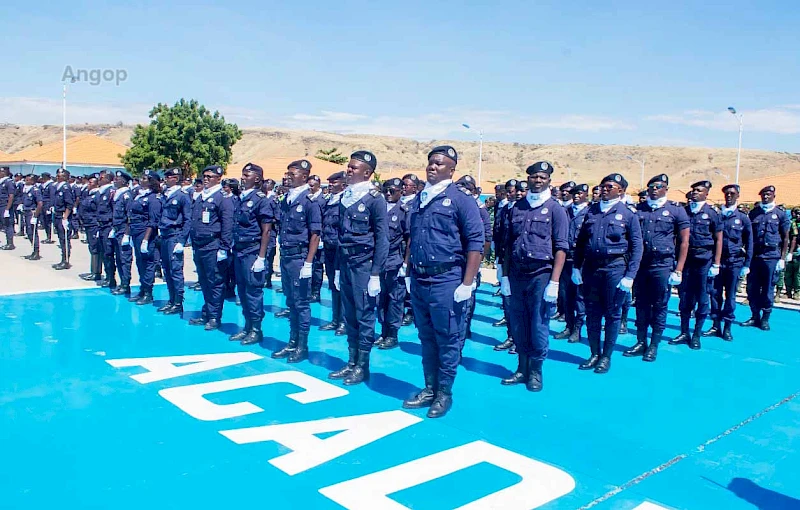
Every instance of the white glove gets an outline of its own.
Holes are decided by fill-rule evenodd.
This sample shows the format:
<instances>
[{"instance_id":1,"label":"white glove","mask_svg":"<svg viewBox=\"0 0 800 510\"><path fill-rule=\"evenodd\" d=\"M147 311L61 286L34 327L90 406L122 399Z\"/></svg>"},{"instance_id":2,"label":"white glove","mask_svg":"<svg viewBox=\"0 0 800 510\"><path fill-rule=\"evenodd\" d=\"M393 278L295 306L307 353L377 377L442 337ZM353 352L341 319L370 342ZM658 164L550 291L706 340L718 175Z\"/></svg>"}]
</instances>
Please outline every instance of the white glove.
<instances>
[{"instance_id":1,"label":"white glove","mask_svg":"<svg viewBox=\"0 0 800 510\"><path fill-rule=\"evenodd\" d=\"M500 278L500 287L501 293L502 295L507 297L511 295L510 282L508 277L504 276Z\"/></svg>"},{"instance_id":2,"label":"white glove","mask_svg":"<svg viewBox=\"0 0 800 510\"><path fill-rule=\"evenodd\" d=\"M633 279L632 279L628 277L623 277L617 287L618 288L623 291L627 293L631 293L633 284Z\"/></svg>"},{"instance_id":3,"label":"white glove","mask_svg":"<svg viewBox=\"0 0 800 510\"><path fill-rule=\"evenodd\" d=\"M123 246L130 245L131 243L130 236L128 235L123 235L122 239L121 240L121 245Z\"/></svg>"},{"instance_id":4,"label":"white glove","mask_svg":"<svg viewBox=\"0 0 800 510\"><path fill-rule=\"evenodd\" d=\"M254 273L259 273L264 271L265 269L265 258L261 257L257 257L253 264L252 268L251 268Z\"/></svg>"},{"instance_id":5,"label":"white glove","mask_svg":"<svg viewBox=\"0 0 800 510\"><path fill-rule=\"evenodd\" d=\"M459 303L467 300L472 296L473 286L465 286L462 282L457 288L454 293L454 299L456 303Z\"/></svg>"},{"instance_id":6,"label":"white glove","mask_svg":"<svg viewBox=\"0 0 800 510\"><path fill-rule=\"evenodd\" d=\"M55 209L54 206L52 206L50 207L48 212L52 214L55 213Z\"/></svg>"},{"instance_id":7,"label":"white glove","mask_svg":"<svg viewBox=\"0 0 800 510\"><path fill-rule=\"evenodd\" d=\"M498 281L501 281L503 277L503 272L502 265L500 264L498 264L496 270L496 276Z\"/></svg>"},{"instance_id":8,"label":"white glove","mask_svg":"<svg viewBox=\"0 0 800 510\"><path fill-rule=\"evenodd\" d=\"M788 253L786 256L786 261L787 263L792 262L793 258L793 254L792 253Z\"/></svg>"},{"instance_id":9,"label":"white glove","mask_svg":"<svg viewBox=\"0 0 800 510\"><path fill-rule=\"evenodd\" d=\"M709 270L708 275L710 277L715 277L719 275L720 270L720 266L716 264L712 264L712 265Z\"/></svg>"},{"instance_id":10,"label":"white glove","mask_svg":"<svg viewBox=\"0 0 800 510\"><path fill-rule=\"evenodd\" d=\"M340 277L341 273L340 270L335 270L334 279L334 286L337 290L341 290L340 287Z\"/></svg>"},{"instance_id":11,"label":"white glove","mask_svg":"<svg viewBox=\"0 0 800 510\"><path fill-rule=\"evenodd\" d=\"M147 240L143 240L140 246L140 252L144 253L148 253L149 243Z\"/></svg>"},{"instance_id":12,"label":"white glove","mask_svg":"<svg viewBox=\"0 0 800 510\"><path fill-rule=\"evenodd\" d=\"M749 273L750 271L749 267L742 267L742 269L740 271L740 278L742 278L746 277Z\"/></svg>"},{"instance_id":13,"label":"white glove","mask_svg":"<svg viewBox=\"0 0 800 510\"><path fill-rule=\"evenodd\" d=\"M184 245L180 243L176 243L173 250L173 254L182 254L184 250Z\"/></svg>"},{"instance_id":14,"label":"white glove","mask_svg":"<svg viewBox=\"0 0 800 510\"><path fill-rule=\"evenodd\" d=\"M681 284L682 282L682 274L680 274L676 272L672 272L669 277L668 284L671 286L676 286Z\"/></svg>"},{"instance_id":15,"label":"white glove","mask_svg":"<svg viewBox=\"0 0 800 510\"><path fill-rule=\"evenodd\" d=\"M571 278L573 283L576 285L581 285L583 284L582 275L580 270L576 268L572 268L572 274Z\"/></svg>"},{"instance_id":16,"label":"white glove","mask_svg":"<svg viewBox=\"0 0 800 510\"><path fill-rule=\"evenodd\" d=\"M409 295L411 292L411 278L409 277L405 277L404 279L407 292Z\"/></svg>"},{"instance_id":17,"label":"white glove","mask_svg":"<svg viewBox=\"0 0 800 510\"><path fill-rule=\"evenodd\" d=\"M111 239L115 238L116 234L116 232L114 228L112 228L109 232L108 238Z\"/></svg>"},{"instance_id":18,"label":"white glove","mask_svg":"<svg viewBox=\"0 0 800 510\"><path fill-rule=\"evenodd\" d=\"M785 261L781 259L782 260L779 260L776 266L776 271L783 271L785 268Z\"/></svg>"},{"instance_id":19,"label":"white glove","mask_svg":"<svg viewBox=\"0 0 800 510\"><path fill-rule=\"evenodd\" d=\"M24 206L23 204L19 204L17 207L17 211L22 212L24 212Z\"/></svg>"},{"instance_id":20,"label":"white glove","mask_svg":"<svg viewBox=\"0 0 800 510\"><path fill-rule=\"evenodd\" d=\"M9 210L4 210L4 214L3 216L4 218L8 218L10 217L10 213Z\"/></svg>"},{"instance_id":21,"label":"white glove","mask_svg":"<svg viewBox=\"0 0 800 510\"><path fill-rule=\"evenodd\" d=\"M324 243L320 238L318 245L318 250L324 248Z\"/></svg>"},{"instance_id":22,"label":"white glove","mask_svg":"<svg viewBox=\"0 0 800 510\"><path fill-rule=\"evenodd\" d=\"M407 276L407 264L405 263L403 263L398 272L398 276L399 278L403 278Z\"/></svg>"},{"instance_id":23,"label":"white glove","mask_svg":"<svg viewBox=\"0 0 800 510\"><path fill-rule=\"evenodd\" d=\"M544 297L544 301L551 303L556 303L558 299L559 287L559 283L557 282L550 281L545 289Z\"/></svg>"},{"instance_id":24,"label":"white glove","mask_svg":"<svg viewBox=\"0 0 800 510\"><path fill-rule=\"evenodd\" d=\"M302 279L307 279L312 277L312 271L313 267L312 263L306 262L304 262L302 267L300 271L299 278Z\"/></svg>"},{"instance_id":25,"label":"white glove","mask_svg":"<svg viewBox=\"0 0 800 510\"><path fill-rule=\"evenodd\" d=\"M379 295L381 291L380 280L380 276L370 276L367 289L367 292L370 297L375 297Z\"/></svg>"},{"instance_id":26,"label":"white glove","mask_svg":"<svg viewBox=\"0 0 800 510\"><path fill-rule=\"evenodd\" d=\"M226 250L220 249L219 249L217 253L217 262L219 262L223 261L227 259L227 254Z\"/></svg>"}]
</instances>

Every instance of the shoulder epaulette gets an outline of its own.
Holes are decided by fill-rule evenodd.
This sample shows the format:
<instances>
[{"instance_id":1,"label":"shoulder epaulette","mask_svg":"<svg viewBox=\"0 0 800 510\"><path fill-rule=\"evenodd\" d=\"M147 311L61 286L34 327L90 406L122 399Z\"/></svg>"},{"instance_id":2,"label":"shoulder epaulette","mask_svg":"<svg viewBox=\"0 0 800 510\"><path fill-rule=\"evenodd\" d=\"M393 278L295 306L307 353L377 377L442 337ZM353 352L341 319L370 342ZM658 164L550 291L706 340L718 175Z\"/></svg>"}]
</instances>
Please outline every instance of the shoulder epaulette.
<instances>
[{"instance_id":1,"label":"shoulder epaulette","mask_svg":"<svg viewBox=\"0 0 800 510\"><path fill-rule=\"evenodd\" d=\"M636 207L633 205L627 205L628 209L635 214L638 212Z\"/></svg>"},{"instance_id":2,"label":"shoulder epaulette","mask_svg":"<svg viewBox=\"0 0 800 510\"><path fill-rule=\"evenodd\" d=\"M256 191L256 195L261 198L266 198L266 194L265 194L261 191Z\"/></svg>"},{"instance_id":3,"label":"shoulder epaulette","mask_svg":"<svg viewBox=\"0 0 800 510\"><path fill-rule=\"evenodd\" d=\"M409 210L409 209L408 205L404 203L400 203L399 205L401 209L405 212L408 212Z\"/></svg>"},{"instance_id":4,"label":"shoulder epaulette","mask_svg":"<svg viewBox=\"0 0 800 510\"><path fill-rule=\"evenodd\" d=\"M369 193L370 195L376 198L382 195L380 191L376 189L373 189L369 191Z\"/></svg>"}]
</instances>

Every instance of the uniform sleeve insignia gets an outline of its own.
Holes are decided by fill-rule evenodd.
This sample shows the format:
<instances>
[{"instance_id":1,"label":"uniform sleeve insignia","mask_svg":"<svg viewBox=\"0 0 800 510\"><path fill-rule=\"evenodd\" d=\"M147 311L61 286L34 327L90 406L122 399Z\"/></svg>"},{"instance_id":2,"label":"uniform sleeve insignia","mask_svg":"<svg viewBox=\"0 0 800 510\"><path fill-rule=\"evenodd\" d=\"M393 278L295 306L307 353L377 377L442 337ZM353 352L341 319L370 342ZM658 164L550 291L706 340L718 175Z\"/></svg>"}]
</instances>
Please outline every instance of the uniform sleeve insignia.
<instances>
[{"instance_id":1,"label":"uniform sleeve insignia","mask_svg":"<svg viewBox=\"0 0 800 510\"><path fill-rule=\"evenodd\" d=\"M446 207L448 207L450 206L452 202L449 198L445 198L442 202L442 205Z\"/></svg>"},{"instance_id":2,"label":"uniform sleeve insignia","mask_svg":"<svg viewBox=\"0 0 800 510\"><path fill-rule=\"evenodd\" d=\"M359 203L358 210L360 212L364 212L366 208L366 207L362 202L360 205Z\"/></svg>"}]
</instances>

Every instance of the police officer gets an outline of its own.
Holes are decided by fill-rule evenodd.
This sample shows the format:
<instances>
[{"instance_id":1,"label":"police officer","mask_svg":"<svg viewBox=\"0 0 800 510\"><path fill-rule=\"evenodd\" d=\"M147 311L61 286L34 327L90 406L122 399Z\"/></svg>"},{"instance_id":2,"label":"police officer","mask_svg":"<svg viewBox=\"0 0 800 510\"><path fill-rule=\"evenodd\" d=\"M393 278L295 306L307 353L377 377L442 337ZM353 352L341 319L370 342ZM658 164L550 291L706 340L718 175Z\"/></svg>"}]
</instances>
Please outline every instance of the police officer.
<instances>
[{"instance_id":1,"label":"police officer","mask_svg":"<svg viewBox=\"0 0 800 510\"><path fill-rule=\"evenodd\" d=\"M32 245L32 253L24 258L28 260L37 260L41 259L39 252L39 240L38 231L39 219L42 214L44 205L40 189L36 183L37 179L33 173L25 177L25 184L23 188L23 220L27 237Z\"/></svg>"},{"instance_id":2,"label":"police officer","mask_svg":"<svg viewBox=\"0 0 800 510\"><path fill-rule=\"evenodd\" d=\"M718 336L727 341L733 341L731 329L736 305L736 294L739 280L749 272L753 250L753 244L752 225L748 216L744 213L738 210L739 186L735 184L729 184L721 189L725 199L725 205L721 210L720 215L723 232L723 246L720 271L719 275L715 278L711 298L711 315L713 319L713 326L702 336Z\"/></svg>"},{"instance_id":3,"label":"police officer","mask_svg":"<svg viewBox=\"0 0 800 510\"><path fill-rule=\"evenodd\" d=\"M18 225L18 231L17 235L21 236L25 236L24 215L24 208L22 205L23 197L23 193L22 191L25 185L25 180L23 175L19 172L14 175L14 182L16 187L13 204L14 211L12 215Z\"/></svg>"},{"instance_id":4,"label":"police officer","mask_svg":"<svg viewBox=\"0 0 800 510\"><path fill-rule=\"evenodd\" d=\"M677 344L688 343L690 348L696 350L701 348L700 339L704 322L710 311L710 295L708 289L708 279L716 277L719 273L722 250L722 226L717 211L705 202L712 185L711 181L700 181L691 185L690 201L685 210L690 220L690 235L688 256L680 285L683 289L680 300L681 334L668 342L673 345ZM689 336L689 325L691 314L696 304L694 333Z\"/></svg>"},{"instance_id":5,"label":"police officer","mask_svg":"<svg viewBox=\"0 0 800 510\"><path fill-rule=\"evenodd\" d=\"M335 286L334 281L339 242L339 226L340 202L345 186L345 172L336 172L328 177L328 189L330 196L322 207L322 240L324 254L323 258L325 271L328 279L328 283L331 294L331 302L332 316L331 321L321 326L318 330L325 331L334 331L340 336L345 334L345 325L342 317L341 296L339 291Z\"/></svg>"},{"instance_id":6,"label":"police officer","mask_svg":"<svg viewBox=\"0 0 800 510\"><path fill-rule=\"evenodd\" d=\"M568 248L564 265L563 274L571 276L560 280L560 290L565 287L565 329L553 337L556 339L567 339L571 343L579 343L581 331L585 321L585 306L583 294L583 286L573 284L571 277L578 234L580 230L588 212L588 193L589 189L587 184L581 184L573 187L571 191L572 195L572 202L566 209L569 221L568 236Z\"/></svg>"},{"instance_id":7,"label":"police officer","mask_svg":"<svg viewBox=\"0 0 800 510\"><path fill-rule=\"evenodd\" d=\"M63 270L71 268L69 261L71 253L71 240L68 234L69 230L69 219L72 214L75 201L75 197L71 188L68 183L70 174L68 170L61 168L57 171L57 184L54 189L53 204L56 231L61 247L61 262L52 266L55 270Z\"/></svg>"},{"instance_id":8,"label":"police officer","mask_svg":"<svg viewBox=\"0 0 800 510\"><path fill-rule=\"evenodd\" d=\"M6 238L6 244L0 250L11 250L15 249L13 240L14 236L14 214L15 216L14 204L17 188L11 176L9 167L0 167L0 209L2 212L0 218L0 223L3 227Z\"/></svg>"},{"instance_id":9,"label":"police officer","mask_svg":"<svg viewBox=\"0 0 800 510\"><path fill-rule=\"evenodd\" d=\"M153 289L155 274L155 240L162 212L162 203L159 197L161 186L161 177L155 170L145 169L143 174L137 194L129 204L128 215L129 219L127 233L133 247L140 283L139 295L130 297L128 301L135 302L138 306L153 303Z\"/></svg>"},{"instance_id":10,"label":"police officer","mask_svg":"<svg viewBox=\"0 0 800 510\"><path fill-rule=\"evenodd\" d=\"M619 334L622 304L630 294L642 257L642 238L640 224L634 209L621 201L628 184L622 174L614 173L607 176L600 183L600 202L591 205L578 235L572 279L576 285L583 285L587 319L587 332L591 353L587 361L578 367L582 370L594 369L594 373L607 373L610 368L610 359ZM605 335L602 350L600 344L601 322L605 318Z\"/></svg>"},{"instance_id":11,"label":"police officer","mask_svg":"<svg viewBox=\"0 0 800 510\"><path fill-rule=\"evenodd\" d=\"M318 203L309 199L309 187L306 181L312 166L310 162L304 159L290 163L287 167L284 181L290 189L281 203L279 243L280 249L281 279L290 321L290 335L288 344L283 348L273 353L272 357L276 359L288 358L288 363L296 363L308 358L308 338L310 326L310 289L314 257L318 247L321 230L321 210Z\"/></svg>"},{"instance_id":12,"label":"police officer","mask_svg":"<svg viewBox=\"0 0 800 510\"><path fill-rule=\"evenodd\" d=\"M263 339L262 324L264 313L263 291L266 274L266 256L275 219L269 198L261 190L264 169L255 164L249 163L242 168L242 192L237 203L233 231L235 271L238 293L242 306L242 311L245 321L244 329L230 337L230 341L239 341L244 345L260 343Z\"/></svg>"},{"instance_id":13,"label":"police officer","mask_svg":"<svg viewBox=\"0 0 800 510\"><path fill-rule=\"evenodd\" d=\"M272 289L272 280L274 261L276 254L278 225L280 217L280 207L277 196L274 190L276 182L272 179L265 179L262 185L262 192L267 196L267 207L269 210L269 215L274 218L274 222L270 230L270 236L265 263L264 288Z\"/></svg>"},{"instance_id":14,"label":"police officer","mask_svg":"<svg viewBox=\"0 0 800 510\"><path fill-rule=\"evenodd\" d=\"M99 189L99 174L93 174L87 179L87 184L81 192L81 196L78 211L80 218L80 222L83 226L90 255L90 272L78 276L87 281L100 281L102 277L103 264L102 255L103 250L102 242L99 238L99 226L97 212L97 203L95 199Z\"/></svg>"},{"instance_id":15,"label":"police officer","mask_svg":"<svg viewBox=\"0 0 800 510\"><path fill-rule=\"evenodd\" d=\"M420 393L403 402L404 408L418 408L430 406L427 416L433 418L444 416L452 406L452 389L460 359L462 339L461 333L467 302L474 291L475 279L481 260L484 240L483 227L475 200L458 190L451 180L459 157L452 146L437 146L428 154L427 181L425 187L411 203L409 209L409 219L411 242L407 264L411 274L408 280L415 320L422 348L422 359L425 387Z\"/></svg>"},{"instance_id":16,"label":"police officer","mask_svg":"<svg viewBox=\"0 0 800 510\"><path fill-rule=\"evenodd\" d=\"M113 198L114 194L113 173L102 171L98 180L99 187L97 192L94 197L97 214L98 228L99 249L102 255L102 261L105 274L104 278L95 283L101 287L116 288L116 267L114 257L114 247L113 238L109 237L112 231L113 215Z\"/></svg>"},{"instance_id":17,"label":"police officer","mask_svg":"<svg viewBox=\"0 0 800 510\"><path fill-rule=\"evenodd\" d=\"M328 375L329 379L343 379L346 385L358 384L369 379L369 362L371 350L375 340L375 310L378 296L381 291L381 275L385 269L389 246L386 201L381 192L373 187L371 180L377 165L375 155L368 151L356 151L351 156L346 171L347 186L340 202L339 253L334 283L341 293L342 308L347 335L349 359L346 365Z\"/></svg>"},{"instance_id":18,"label":"police officer","mask_svg":"<svg viewBox=\"0 0 800 510\"><path fill-rule=\"evenodd\" d=\"M41 244L55 244L51 238L54 214L53 204L55 188L55 184L49 172L43 172L39 180L41 193L44 206L44 214L41 218L45 233L45 240L41 241Z\"/></svg>"},{"instance_id":19,"label":"police officer","mask_svg":"<svg viewBox=\"0 0 800 510\"><path fill-rule=\"evenodd\" d=\"M668 200L669 180L667 174L661 174L649 179L647 187L647 199L636 206L643 238L643 254L641 264L634 283L634 290L636 294L636 317L637 343L622 354L627 357L643 356L643 361L652 362L656 360L658 346L666 326L667 307L671 293L671 286L680 284L689 247L690 223L685 210ZM652 334L649 346L647 340L648 328L652 328Z\"/></svg>"},{"instance_id":20,"label":"police officer","mask_svg":"<svg viewBox=\"0 0 800 510\"><path fill-rule=\"evenodd\" d=\"M166 187L161 196L162 212L158 226L160 238L160 251L163 263L164 278L168 289L169 301L157 310L167 315L178 314L182 317L183 311L184 283L184 248L188 239L192 222L192 195L182 192L180 184L182 177L182 170L176 167L166 170L164 176Z\"/></svg>"},{"instance_id":21,"label":"police officer","mask_svg":"<svg viewBox=\"0 0 800 510\"><path fill-rule=\"evenodd\" d=\"M317 251L313 264L310 300L311 304L320 302L320 295L323 277L323 266L324 242L321 238L320 243L321 245ZM316 202L320 208L320 210L324 210L327 198L323 195L321 187L321 178L317 175L311 175L307 180L309 187L309 199Z\"/></svg>"},{"instance_id":22,"label":"police officer","mask_svg":"<svg viewBox=\"0 0 800 510\"><path fill-rule=\"evenodd\" d=\"M117 170L114 181L115 191L113 195L113 206L112 228L109 234L109 238L112 242L114 259L120 278L120 286L113 288L111 295L130 295L130 287L133 251L133 244L130 236L126 234L128 223L128 212L129 204L132 200L132 194L128 186L132 178L125 172Z\"/></svg>"},{"instance_id":23,"label":"police officer","mask_svg":"<svg viewBox=\"0 0 800 510\"><path fill-rule=\"evenodd\" d=\"M507 199L504 204L501 201L496 218L497 227L493 238L504 241L506 229L508 228L507 222L510 211L516 201L518 193L527 193L527 181L519 181L516 179L509 179L505 184ZM503 317L498 321L493 323L493 327L499 327L506 326L507 332L505 341L495 346L494 350L498 351L507 350L513 354L515 350L508 314L510 309L509 296L503 295L501 290L501 298L503 313ZM502 261L505 260L505 242L495 242L497 261L501 261L497 264L496 275L499 282L501 282L504 275L504 271ZM525 190L517 190L519 182L524 182Z\"/></svg>"},{"instance_id":24,"label":"police officer","mask_svg":"<svg viewBox=\"0 0 800 510\"><path fill-rule=\"evenodd\" d=\"M742 326L754 326L766 331L770 329L769 320L772 311L776 281L776 273L784 270L788 246L790 222L783 209L775 204L775 187L770 185L760 189L761 202L749 213L753 234L753 256L747 281L747 293L752 315Z\"/></svg>"},{"instance_id":25,"label":"police officer","mask_svg":"<svg viewBox=\"0 0 800 510\"><path fill-rule=\"evenodd\" d=\"M509 213L508 226L504 235L504 275L501 282L502 295L510 296L510 309L509 318L519 360L516 372L511 377L500 381L505 385L524 383L529 391L540 392L543 387L542 367L549 350L549 325L550 317L558 299L560 278L569 245L568 241L569 219L560 201L551 196L550 185L553 166L547 162L537 162L527 168L528 180L528 190L525 199L516 201Z\"/></svg>"},{"instance_id":26,"label":"police officer","mask_svg":"<svg viewBox=\"0 0 800 510\"><path fill-rule=\"evenodd\" d=\"M191 234L194 260L204 300L201 316L190 320L191 325L205 326L206 331L219 329L224 299L223 289L228 257L232 244L234 205L232 200L224 195L220 182L224 169L217 165L209 165L202 170L204 188L192 208Z\"/></svg>"},{"instance_id":27,"label":"police officer","mask_svg":"<svg viewBox=\"0 0 800 510\"><path fill-rule=\"evenodd\" d=\"M404 279L407 274L407 268L404 264L408 247L409 233L407 217L408 213L408 206L400 201L402 194L402 179L396 178L384 182L383 190L387 205L388 235L388 252L385 269L380 275L380 281L381 291L378 304L378 320L381 325L381 335L375 344L381 349L392 349L398 345L398 332L402 324L403 312L403 305L406 294Z\"/></svg>"}]
</instances>

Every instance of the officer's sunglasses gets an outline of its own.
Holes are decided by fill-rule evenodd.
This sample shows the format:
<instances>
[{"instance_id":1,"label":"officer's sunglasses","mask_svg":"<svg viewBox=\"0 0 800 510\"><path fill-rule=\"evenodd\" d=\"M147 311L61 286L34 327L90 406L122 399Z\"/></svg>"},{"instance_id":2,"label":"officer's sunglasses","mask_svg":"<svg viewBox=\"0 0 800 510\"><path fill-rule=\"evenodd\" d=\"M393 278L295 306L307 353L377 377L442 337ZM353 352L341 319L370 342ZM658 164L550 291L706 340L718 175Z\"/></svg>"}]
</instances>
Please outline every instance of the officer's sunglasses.
<instances>
[{"instance_id":1,"label":"officer's sunglasses","mask_svg":"<svg viewBox=\"0 0 800 510\"><path fill-rule=\"evenodd\" d=\"M648 189L658 190L662 189L666 187L666 185L662 183L655 183L648 185Z\"/></svg>"}]
</instances>

